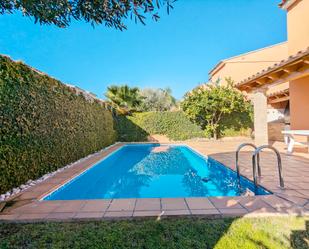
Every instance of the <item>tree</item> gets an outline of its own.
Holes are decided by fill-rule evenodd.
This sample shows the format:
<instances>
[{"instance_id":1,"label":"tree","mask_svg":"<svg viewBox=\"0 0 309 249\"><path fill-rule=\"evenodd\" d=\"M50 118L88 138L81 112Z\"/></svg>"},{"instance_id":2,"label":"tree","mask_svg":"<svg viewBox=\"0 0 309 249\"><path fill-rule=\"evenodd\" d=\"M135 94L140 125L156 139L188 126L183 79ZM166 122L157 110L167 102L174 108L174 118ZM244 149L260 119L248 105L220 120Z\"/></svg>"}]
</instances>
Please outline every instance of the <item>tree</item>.
<instances>
[{"instance_id":1,"label":"tree","mask_svg":"<svg viewBox=\"0 0 309 249\"><path fill-rule=\"evenodd\" d=\"M195 89L187 94L184 99L181 105L186 115L194 122L201 126L205 130L207 134L211 134L216 140L220 132L220 123L225 116L237 112L248 112L249 116L252 111L252 106L250 102L246 100L243 94L234 88L233 87L230 81L226 86L222 86L217 83L212 83L208 84L208 87L202 89L200 88Z\"/></svg>"},{"instance_id":2,"label":"tree","mask_svg":"<svg viewBox=\"0 0 309 249\"><path fill-rule=\"evenodd\" d=\"M139 88L135 87L129 87L128 85L124 85L120 86L113 85L109 87L108 86L106 94L105 95L109 100L112 104L115 107L119 109L124 109L129 112L135 111L138 110L142 102L142 97L140 94Z\"/></svg>"},{"instance_id":3,"label":"tree","mask_svg":"<svg viewBox=\"0 0 309 249\"><path fill-rule=\"evenodd\" d=\"M159 89L150 88L146 88L141 91L141 95L143 96L143 101L141 107L142 111L168 111L176 107L176 100L172 95L171 89L169 88L164 89L158 88Z\"/></svg>"},{"instance_id":4,"label":"tree","mask_svg":"<svg viewBox=\"0 0 309 249\"><path fill-rule=\"evenodd\" d=\"M53 24L59 27L67 27L71 23L72 19L79 20L83 20L94 25L103 24L107 26L122 30L127 28L123 21L129 17L137 22L138 21L145 25L146 14L150 15L156 22L159 18L158 11L162 5L166 6L168 14L173 7L172 4L176 0L94 0L14 0L0 0L0 14L10 14L15 12L13 11L21 11L24 16L34 17L35 23L46 24Z\"/></svg>"}]
</instances>

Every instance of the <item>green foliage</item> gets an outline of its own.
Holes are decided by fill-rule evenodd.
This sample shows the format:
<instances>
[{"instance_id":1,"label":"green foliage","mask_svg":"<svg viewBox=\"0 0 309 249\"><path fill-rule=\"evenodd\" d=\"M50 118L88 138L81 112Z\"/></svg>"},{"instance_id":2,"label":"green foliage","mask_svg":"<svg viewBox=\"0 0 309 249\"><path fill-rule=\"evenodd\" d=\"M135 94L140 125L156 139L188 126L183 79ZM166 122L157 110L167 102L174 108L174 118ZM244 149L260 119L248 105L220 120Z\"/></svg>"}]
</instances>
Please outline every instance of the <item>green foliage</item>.
<instances>
[{"instance_id":1,"label":"green foliage","mask_svg":"<svg viewBox=\"0 0 309 249\"><path fill-rule=\"evenodd\" d=\"M172 95L171 89L167 88L165 89L157 88L159 89L147 88L142 90L141 91L141 95L143 96L143 100L141 106L141 110L146 112L151 111L169 111L176 107L176 100Z\"/></svg>"},{"instance_id":2,"label":"green foliage","mask_svg":"<svg viewBox=\"0 0 309 249\"><path fill-rule=\"evenodd\" d=\"M134 116L118 115L115 119L115 126L117 133L117 141L126 142L140 142L147 141L147 138L150 134L141 127L135 123L137 119L136 116L140 116L138 115L140 114L136 113L132 115Z\"/></svg>"},{"instance_id":3,"label":"green foliage","mask_svg":"<svg viewBox=\"0 0 309 249\"><path fill-rule=\"evenodd\" d=\"M107 88L107 93L106 91L105 95L116 109L124 109L128 111L128 112L137 111L139 108L142 102L143 98L140 94L140 90L136 87L132 87L132 88L127 85L120 86L112 85Z\"/></svg>"},{"instance_id":4,"label":"green foliage","mask_svg":"<svg viewBox=\"0 0 309 249\"><path fill-rule=\"evenodd\" d=\"M123 21L129 17L137 22L140 22L145 25L146 15L150 15L156 22L159 18L158 11L162 5L166 6L168 14L173 7L172 4L174 0L153 1L149 0L116 0L95 0L97 1L89 0L56 0L33 0L29 1L21 0L0 0L0 15L3 14L13 13L16 11L21 11L25 17L26 16L34 17L35 23L39 22L41 24L53 24L59 27L66 27L71 23L72 19L85 21L94 25L104 24L106 26L122 30L127 28Z\"/></svg>"},{"instance_id":5,"label":"green foliage","mask_svg":"<svg viewBox=\"0 0 309 249\"><path fill-rule=\"evenodd\" d=\"M193 219L185 218L163 219L148 219L112 221L68 222L60 222L30 223L26 224L20 223L4 223L0 224L0 248L8 248L12 249L27 248L82 248L125 249L203 249L209 248L220 249L304 249L308 249L309 231L309 217L285 217L251 218L246 218L212 219Z\"/></svg>"},{"instance_id":6,"label":"green foliage","mask_svg":"<svg viewBox=\"0 0 309 249\"><path fill-rule=\"evenodd\" d=\"M235 128L247 128L251 127L252 121L252 106L250 102L246 100L242 93L238 91L230 84L224 86L213 83L204 88L205 89L198 88L187 94L182 104L182 108L187 116L194 122L202 127L206 133L216 138L219 135L223 135L222 132L224 129Z\"/></svg>"},{"instance_id":7,"label":"green foliage","mask_svg":"<svg viewBox=\"0 0 309 249\"><path fill-rule=\"evenodd\" d=\"M200 127L194 124L185 116L183 112L177 111L179 112L156 112L136 113L131 116L118 116L117 118L116 127L119 141L147 141L147 136L150 134L157 134L166 135L169 139L176 140L185 140L204 136L203 132Z\"/></svg>"},{"instance_id":8,"label":"green foliage","mask_svg":"<svg viewBox=\"0 0 309 249\"><path fill-rule=\"evenodd\" d=\"M113 119L111 113L103 108L99 102L90 103L81 95L77 96L71 89L60 82L45 75L38 73L21 63L14 62L8 58L0 56L0 173L0 194L31 179L34 179L85 156L113 143L115 139L115 132L113 126Z\"/></svg>"},{"instance_id":9,"label":"green foliage","mask_svg":"<svg viewBox=\"0 0 309 249\"><path fill-rule=\"evenodd\" d=\"M176 100L172 95L170 88L163 89L157 88L159 89L148 88L141 90L137 87L130 87L127 85L116 86L118 85L112 85L107 88L105 95L113 106L121 113L130 113L140 111L138 112L161 111L169 111L176 108L177 105Z\"/></svg>"},{"instance_id":10,"label":"green foliage","mask_svg":"<svg viewBox=\"0 0 309 249\"><path fill-rule=\"evenodd\" d=\"M223 137L243 136L250 137L252 134L253 121L253 117L252 116L253 112L251 110L248 112L234 112L228 115L224 115L220 123L219 130L219 135Z\"/></svg>"}]
</instances>

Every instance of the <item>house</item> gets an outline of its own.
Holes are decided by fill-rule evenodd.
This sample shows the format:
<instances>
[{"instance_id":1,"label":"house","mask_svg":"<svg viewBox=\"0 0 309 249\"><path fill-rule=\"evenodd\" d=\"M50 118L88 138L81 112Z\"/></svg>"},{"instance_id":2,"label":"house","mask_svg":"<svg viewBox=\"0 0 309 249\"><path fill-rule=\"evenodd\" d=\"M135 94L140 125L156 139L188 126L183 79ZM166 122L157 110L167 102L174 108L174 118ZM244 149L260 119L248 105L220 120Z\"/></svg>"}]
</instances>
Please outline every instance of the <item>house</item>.
<instances>
[{"instance_id":1,"label":"house","mask_svg":"<svg viewBox=\"0 0 309 249\"><path fill-rule=\"evenodd\" d=\"M229 58L222 60L209 72L209 78L210 82L215 82L219 81L221 84L225 84L225 78L231 78L235 82L239 82L250 76L256 72L262 70L267 67L279 62L284 59L288 56L288 49L287 42L277 44L239 55Z\"/></svg>"},{"instance_id":2,"label":"house","mask_svg":"<svg viewBox=\"0 0 309 249\"><path fill-rule=\"evenodd\" d=\"M268 144L270 136L268 127L269 125L267 114L270 106L274 109L279 110L286 106L284 115L290 124L290 129L295 130L309 130L309 0L283 0L279 5L283 10L287 11L287 28L288 35L287 46L288 56L283 60L270 66L266 67L262 70L258 70L248 77L239 81L235 86L240 90L252 96L254 107L254 119L255 135L256 145ZM302 136L297 139L304 139ZM277 130L281 132L282 128Z\"/></svg>"},{"instance_id":3,"label":"house","mask_svg":"<svg viewBox=\"0 0 309 249\"><path fill-rule=\"evenodd\" d=\"M235 82L239 82L264 69L277 63L278 63L288 57L288 43L286 42L281 43L255 50L220 61L209 73L209 78L210 82L219 82L220 85L226 85L226 79L229 78ZM270 88L267 93L268 96L273 99L268 105L267 115L268 129L270 140L278 140L283 141L283 136L279 130L284 129L286 121L283 114L288 112L288 101L277 103L277 93L281 92L285 98L288 87L288 84L286 83L276 87L274 89Z\"/></svg>"}]
</instances>

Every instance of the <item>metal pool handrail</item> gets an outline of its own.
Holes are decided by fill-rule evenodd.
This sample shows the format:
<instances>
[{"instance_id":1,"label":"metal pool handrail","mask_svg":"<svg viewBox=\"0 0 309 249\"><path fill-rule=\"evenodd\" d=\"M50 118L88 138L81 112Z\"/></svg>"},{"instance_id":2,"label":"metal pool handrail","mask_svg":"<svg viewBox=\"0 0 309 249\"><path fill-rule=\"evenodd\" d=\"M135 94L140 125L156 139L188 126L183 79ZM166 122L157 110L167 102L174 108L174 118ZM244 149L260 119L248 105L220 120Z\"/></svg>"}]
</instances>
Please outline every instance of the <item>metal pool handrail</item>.
<instances>
[{"instance_id":1,"label":"metal pool handrail","mask_svg":"<svg viewBox=\"0 0 309 249\"><path fill-rule=\"evenodd\" d=\"M254 144L250 143L244 143L242 144L237 148L236 153L236 166L237 176L238 180L240 180L240 176L239 163L239 153L241 149L247 146L254 148L256 151L257 147ZM258 171L259 177L261 176L260 163L260 158L258 153L257 157L257 161Z\"/></svg>"},{"instance_id":2,"label":"metal pool handrail","mask_svg":"<svg viewBox=\"0 0 309 249\"><path fill-rule=\"evenodd\" d=\"M282 162L280 154L278 150L273 147L269 145L265 145L258 147L255 151L252 157L253 171L254 184L257 188L258 180L257 182L256 167L256 158L259 157L259 153L265 148L270 149L275 152L276 156L277 156L277 160L279 177L280 187L283 188L284 188L284 181L282 175ZM259 176L260 178L260 175Z\"/></svg>"}]
</instances>

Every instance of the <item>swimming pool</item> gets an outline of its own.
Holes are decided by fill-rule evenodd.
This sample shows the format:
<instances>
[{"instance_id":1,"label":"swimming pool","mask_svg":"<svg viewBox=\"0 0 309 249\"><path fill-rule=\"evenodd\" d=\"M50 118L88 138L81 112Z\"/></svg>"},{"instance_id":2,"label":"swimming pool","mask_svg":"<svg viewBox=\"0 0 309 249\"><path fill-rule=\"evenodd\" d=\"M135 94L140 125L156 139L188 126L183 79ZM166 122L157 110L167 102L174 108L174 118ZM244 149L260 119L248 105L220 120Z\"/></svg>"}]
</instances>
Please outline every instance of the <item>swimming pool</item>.
<instances>
[{"instance_id":1,"label":"swimming pool","mask_svg":"<svg viewBox=\"0 0 309 249\"><path fill-rule=\"evenodd\" d=\"M187 146L183 145L138 144L131 144L123 146L84 172L42 199L45 200L66 200L99 199L136 198L155 198L198 197L223 196L238 196L249 190L253 192L257 195L263 195L270 193L262 187L255 188L252 182L245 178L241 177L240 182L238 182L236 173L210 157L204 157Z\"/></svg>"}]
</instances>

